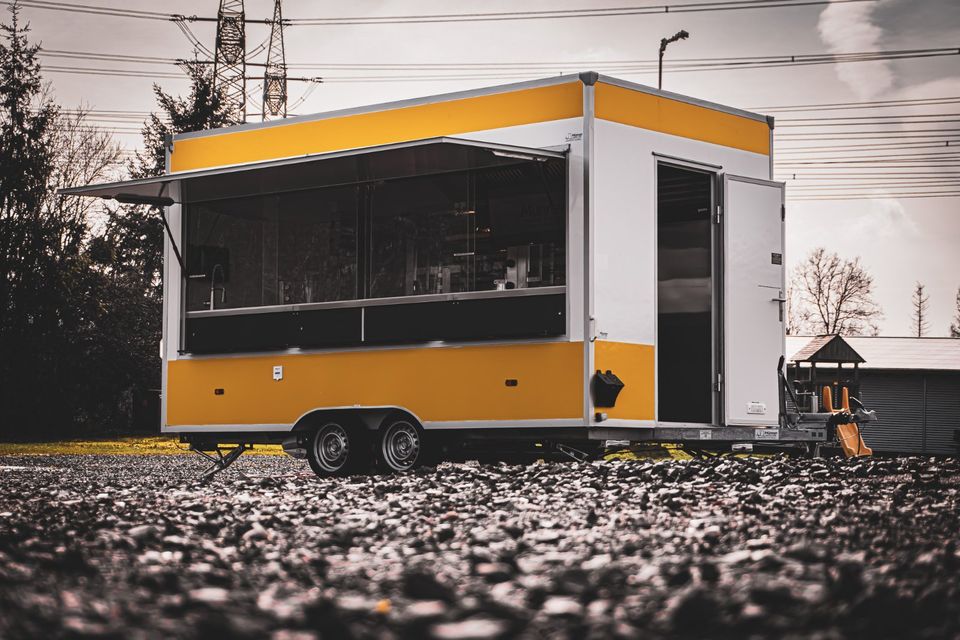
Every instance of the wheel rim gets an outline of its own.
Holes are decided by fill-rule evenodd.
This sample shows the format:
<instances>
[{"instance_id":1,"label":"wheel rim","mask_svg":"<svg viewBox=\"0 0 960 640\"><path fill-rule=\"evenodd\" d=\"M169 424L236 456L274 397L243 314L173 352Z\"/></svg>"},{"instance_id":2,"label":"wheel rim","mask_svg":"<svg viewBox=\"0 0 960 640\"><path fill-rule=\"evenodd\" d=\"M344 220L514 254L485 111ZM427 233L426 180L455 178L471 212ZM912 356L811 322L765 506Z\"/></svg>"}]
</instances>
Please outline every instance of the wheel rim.
<instances>
[{"instance_id":1,"label":"wheel rim","mask_svg":"<svg viewBox=\"0 0 960 640\"><path fill-rule=\"evenodd\" d=\"M411 423L404 421L392 423L384 435L382 443L382 451L384 459L391 469L402 471L412 468L418 460L421 446L421 440L418 431Z\"/></svg>"},{"instance_id":2,"label":"wheel rim","mask_svg":"<svg viewBox=\"0 0 960 640\"><path fill-rule=\"evenodd\" d=\"M331 423L322 428L314 440L314 457L318 464L324 471L331 472L339 471L346 463L349 455L350 445L346 431L339 424Z\"/></svg>"}]
</instances>

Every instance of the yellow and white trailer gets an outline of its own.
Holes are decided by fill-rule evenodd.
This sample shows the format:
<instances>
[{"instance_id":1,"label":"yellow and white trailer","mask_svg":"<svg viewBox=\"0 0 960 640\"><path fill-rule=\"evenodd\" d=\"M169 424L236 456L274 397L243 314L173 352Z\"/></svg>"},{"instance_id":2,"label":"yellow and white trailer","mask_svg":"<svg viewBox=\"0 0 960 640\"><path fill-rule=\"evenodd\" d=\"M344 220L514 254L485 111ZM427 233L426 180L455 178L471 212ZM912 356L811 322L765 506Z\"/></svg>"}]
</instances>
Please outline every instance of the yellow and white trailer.
<instances>
[{"instance_id":1,"label":"yellow and white trailer","mask_svg":"<svg viewBox=\"0 0 960 640\"><path fill-rule=\"evenodd\" d=\"M686 441L704 444L763 441L822 441L824 424L801 428L784 419L775 364L784 354L783 184L772 181L774 119L588 72L554 78L174 136L167 145L168 172L162 177L69 189L64 192L160 206L167 229L164 271L162 433L177 434L200 450L225 442L283 442L291 452L305 451L318 474L344 473L376 459L389 469L404 470L420 462L432 438L449 444L479 438L566 443L577 449L605 439Z\"/></svg>"}]
</instances>

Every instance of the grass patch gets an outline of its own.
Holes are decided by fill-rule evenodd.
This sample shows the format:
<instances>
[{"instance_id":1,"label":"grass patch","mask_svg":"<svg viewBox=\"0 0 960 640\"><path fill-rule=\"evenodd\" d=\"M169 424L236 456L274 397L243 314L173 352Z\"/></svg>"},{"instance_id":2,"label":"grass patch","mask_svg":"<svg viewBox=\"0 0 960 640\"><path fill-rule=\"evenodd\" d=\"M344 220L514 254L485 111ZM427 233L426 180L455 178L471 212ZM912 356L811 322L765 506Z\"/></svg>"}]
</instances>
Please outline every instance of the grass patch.
<instances>
[{"instance_id":1,"label":"grass patch","mask_svg":"<svg viewBox=\"0 0 960 640\"><path fill-rule=\"evenodd\" d=\"M191 454L186 444L180 443L177 437L165 436L153 436L149 437L127 437L104 439L72 440L30 443L0 443L0 455L97 455L108 454L131 455L178 455ZM244 455L282 455L282 447L278 445L258 445L253 449Z\"/></svg>"}]
</instances>

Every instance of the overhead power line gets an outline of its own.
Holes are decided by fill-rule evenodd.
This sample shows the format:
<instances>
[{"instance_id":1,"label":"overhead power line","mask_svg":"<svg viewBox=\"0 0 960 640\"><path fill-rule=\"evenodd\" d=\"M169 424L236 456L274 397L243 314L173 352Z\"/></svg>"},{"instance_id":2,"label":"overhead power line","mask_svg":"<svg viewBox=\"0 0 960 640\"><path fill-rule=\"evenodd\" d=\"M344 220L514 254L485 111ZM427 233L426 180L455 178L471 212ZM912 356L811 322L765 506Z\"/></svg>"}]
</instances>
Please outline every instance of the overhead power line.
<instances>
[{"instance_id":1,"label":"overhead power line","mask_svg":"<svg viewBox=\"0 0 960 640\"><path fill-rule=\"evenodd\" d=\"M836 201L853 200L907 199L919 199L949 197L951 198L960 196L960 190L944 193L918 193L914 192L902 193L884 193L857 195L821 195L811 196L801 195L800 197L787 195L787 199L791 201L823 201L832 200Z\"/></svg>"},{"instance_id":2,"label":"overhead power line","mask_svg":"<svg viewBox=\"0 0 960 640\"><path fill-rule=\"evenodd\" d=\"M805 7L841 3L875 2L877 0L721 0L714 2L705 2L563 10L438 14L393 15L389 16L359 16L324 18L305 18L283 21L287 25L322 26L412 23L477 22L572 18L611 17L637 15ZM194 16L89 4L79 4L46 0L20 0L19 7L145 20L183 22L217 21L216 17ZM245 18L244 23L270 24L271 20ZM0 4L11 5L13 0L0 0Z\"/></svg>"},{"instance_id":3,"label":"overhead power line","mask_svg":"<svg viewBox=\"0 0 960 640\"><path fill-rule=\"evenodd\" d=\"M851 116L839 117L833 116L802 118L778 118L777 122L781 127L784 122L791 123L804 122L819 123L837 121L849 122L867 120L881 122L887 120L907 120L919 118L936 118L955 117L960 116L960 113L920 113L918 114L869 115L867 116Z\"/></svg>"},{"instance_id":4,"label":"overhead power line","mask_svg":"<svg viewBox=\"0 0 960 640\"><path fill-rule=\"evenodd\" d=\"M841 109L866 109L895 107L918 106L933 104L946 104L960 102L960 96L948 96L942 97L873 101L825 103L792 105L748 107L752 111L770 112L803 111L815 111Z\"/></svg>"},{"instance_id":5,"label":"overhead power line","mask_svg":"<svg viewBox=\"0 0 960 640\"><path fill-rule=\"evenodd\" d=\"M173 15L159 12L105 6L69 3L46 0L20 0L17 4L22 8L34 8L97 15L152 20L170 21ZM3 0L0 4L13 5L13 1Z\"/></svg>"},{"instance_id":6,"label":"overhead power line","mask_svg":"<svg viewBox=\"0 0 960 640\"><path fill-rule=\"evenodd\" d=\"M492 74L502 71L510 75L526 76L539 73L553 74L559 71L589 69L605 71L657 70L657 59L625 59L609 61L588 60L552 62L411 63L377 62L365 63L309 62L289 63L287 68L388 72L402 71L435 72L439 75L458 72L455 77L465 77L461 72L476 72L483 77L508 77ZM678 59L664 64L670 70L712 70L716 68L756 68L777 65L831 64L948 55L960 55L960 48L927 48L921 49L856 52L828 54L782 54L759 56L716 57ZM181 64L184 59L153 56L138 56L122 53L90 52L42 49L43 55L99 60ZM777 111L787 107L755 108L755 110ZM935 99L960 102L960 97ZM892 101L898 103L923 103L920 101ZM844 103L848 105L861 106L872 103ZM366 79L371 76L354 76Z\"/></svg>"},{"instance_id":7,"label":"overhead power line","mask_svg":"<svg viewBox=\"0 0 960 640\"><path fill-rule=\"evenodd\" d=\"M954 140L932 141L927 142L905 143L892 142L888 143L873 143L853 145L828 145L800 147L785 145L775 142L775 156L779 157L783 154L800 154L821 153L825 151L853 151L866 152L880 150L903 149L929 149L960 148L960 139Z\"/></svg>"},{"instance_id":8,"label":"overhead power line","mask_svg":"<svg viewBox=\"0 0 960 640\"><path fill-rule=\"evenodd\" d=\"M680 61L667 66L673 71L709 71L799 66L822 64L952 55L960 55L960 49L918 49L882 52L858 52L824 55L818 54L786 55L744 58L720 58ZM451 68L440 73L324 76L323 81L329 83L438 81L495 80L514 78L528 78L555 73L557 69L532 69L528 71L512 71L471 73L461 72ZM636 61L616 68L606 68L603 63L593 63L593 67L605 72L632 75L639 73L655 73L655 61ZM88 56L96 61L107 61L110 54L87 52L60 52L78 59ZM143 69L126 69L126 73L147 76L158 73ZM295 65L299 68L323 68L329 65ZM182 59L168 59L169 64L184 64ZM118 62L137 62L133 57L128 59L117 57ZM113 75L114 68L101 69L105 75ZM590 67L590 63L585 62L572 68ZM94 73L96 69L86 68L84 73ZM162 59L149 57L152 63ZM68 73L61 67L56 72ZM690 63L688 67L681 66Z\"/></svg>"},{"instance_id":9,"label":"overhead power line","mask_svg":"<svg viewBox=\"0 0 960 640\"><path fill-rule=\"evenodd\" d=\"M97 75L127 77L135 77L151 79L183 79L184 75L180 73L170 72L97 68L50 66L44 66L44 72L68 74L87 75Z\"/></svg>"},{"instance_id":10,"label":"overhead power line","mask_svg":"<svg viewBox=\"0 0 960 640\"><path fill-rule=\"evenodd\" d=\"M530 11L486 12L435 14L333 17L291 19L290 23L296 25L322 26L388 24L512 21L520 20L601 17L618 17L636 15L701 12L800 7L830 4L830 0L722 0L713 2L680 3L656 5L612 7L603 8ZM874 0L833 0L834 3L870 2Z\"/></svg>"},{"instance_id":11,"label":"overhead power line","mask_svg":"<svg viewBox=\"0 0 960 640\"><path fill-rule=\"evenodd\" d=\"M897 121L878 121L856 122L826 122L814 118L814 122L806 123L795 123L777 124L777 128L807 128L834 127L852 127L875 126L896 126L926 124L947 124L960 122L960 119L955 118L951 119L944 118L942 119L919 120ZM842 133L853 133L857 130L851 131ZM960 114L949 114L952 115L960 115Z\"/></svg>"}]
</instances>

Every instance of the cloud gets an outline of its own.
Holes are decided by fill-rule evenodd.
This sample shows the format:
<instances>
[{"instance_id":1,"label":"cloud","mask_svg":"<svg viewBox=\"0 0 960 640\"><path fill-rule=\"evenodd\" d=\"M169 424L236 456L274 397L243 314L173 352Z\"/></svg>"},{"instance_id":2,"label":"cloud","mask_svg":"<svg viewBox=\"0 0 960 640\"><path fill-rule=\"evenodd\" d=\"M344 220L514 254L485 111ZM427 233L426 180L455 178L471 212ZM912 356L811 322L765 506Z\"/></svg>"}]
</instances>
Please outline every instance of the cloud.
<instances>
[{"instance_id":1,"label":"cloud","mask_svg":"<svg viewBox=\"0 0 960 640\"><path fill-rule=\"evenodd\" d=\"M863 3L831 3L821 13L818 24L818 30L821 39L830 53L842 53L880 50L884 31L872 20L878 3L867 2ZM837 64L835 68L839 78L856 93L861 100L871 99L890 89L894 83L894 75L890 63L885 61Z\"/></svg>"}]
</instances>

